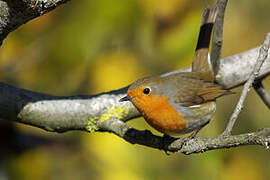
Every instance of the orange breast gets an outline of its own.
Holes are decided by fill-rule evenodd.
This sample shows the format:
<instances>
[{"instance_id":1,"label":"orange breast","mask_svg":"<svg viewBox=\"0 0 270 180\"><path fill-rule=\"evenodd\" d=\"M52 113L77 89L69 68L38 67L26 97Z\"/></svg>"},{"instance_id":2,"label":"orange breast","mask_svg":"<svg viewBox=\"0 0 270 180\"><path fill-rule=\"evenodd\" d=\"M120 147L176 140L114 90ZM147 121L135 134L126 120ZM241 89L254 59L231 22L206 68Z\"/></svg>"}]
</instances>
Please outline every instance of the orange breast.
<instances>
[{"instance_id":1,"label":"orange breast","mask_svg":"<svg viewBox=\"0 0 270 180\"><path fill-rule=\"evenodd\" d=\"M175 132L176 133L185 130L186 126L186 115L182 114L175 110L175 108L168 103L168 97L164 96L160 97L156 97L152 96L152 97L148 99L142 103L134 101L133 103L142 114L148 123L149 124L157 130L163 133Z\"/></svg>"}]
</instances>

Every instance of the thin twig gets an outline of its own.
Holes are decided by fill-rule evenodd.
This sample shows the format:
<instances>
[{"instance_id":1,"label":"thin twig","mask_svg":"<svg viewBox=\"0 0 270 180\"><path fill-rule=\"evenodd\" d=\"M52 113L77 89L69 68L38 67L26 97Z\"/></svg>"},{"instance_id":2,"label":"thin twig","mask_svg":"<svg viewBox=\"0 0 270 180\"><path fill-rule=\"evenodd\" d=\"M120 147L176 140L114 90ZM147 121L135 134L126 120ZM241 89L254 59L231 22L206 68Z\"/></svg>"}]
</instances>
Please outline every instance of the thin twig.
<instances>
[{"instance_id":1,"label":"thin twig","mask_svg":"<svg viewBox=\"0 0 270 180\"><path fill-rule=\"evenodd\" d=\"M214 23L213 37L212 42L211 61L213 68L213 69L215 76L218 71L219 63L221 56L221 52L223 40L223 29L224 19L226 7L228 0L219 0L216 5L218 8L218 12L215 24Z\"/></svg>"},{"instance_id":2,"label":"thin twig","mask_svg":"<svg viewBox=\"0 0 270 180\"><path fill-rule=\"evenodd\" d=\"M256 81L253 83L253 87L256 91L257 93L263 101L268 108L270 109L270 95L263 86L261 78L260 80Z\"/></svg>"},{"instance_id":3,"label":"thin twig","mask_svg":"<svg viewBox=\"0 0 270 180\"><path fill-rule=\"evenodd\" d=\"M270 44L270 33L267 33L266 38L263 44L260 49L258 59L253 71L248 80L245 84L241 95L236 107L231 117L225 130L222 135L225 136L226 136L230 135L233 127L237 118L241 111L243 107L243 104L246 98L247 94L255 79L258 75L261 68L268 55L268 51Z\"/></svg>"}]
</instances>

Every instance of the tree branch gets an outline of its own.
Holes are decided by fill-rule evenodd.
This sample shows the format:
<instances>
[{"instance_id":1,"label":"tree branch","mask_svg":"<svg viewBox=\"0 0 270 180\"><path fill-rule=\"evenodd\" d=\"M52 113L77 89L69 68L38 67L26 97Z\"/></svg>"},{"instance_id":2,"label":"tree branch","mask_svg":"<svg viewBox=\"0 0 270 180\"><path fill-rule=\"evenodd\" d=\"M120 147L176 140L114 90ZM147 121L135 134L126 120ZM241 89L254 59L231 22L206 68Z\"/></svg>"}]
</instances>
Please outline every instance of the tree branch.
<instances>
[{"instance_id":1,"label":"tree branch","mask_svg":"<svg viewBox=\"0 0 270 180\"><path fill-rule=\"evenodd\" d=\"M218 12L215 24L214 25L213 37L212 42L211 61L213 67L214 73L215 74L217 74L218 69L220 62L221 56L221 52L223 40L223 31L224 19L226 7L228 0L219 0L216 5L218 8Z\"/></svg>"},{"instance_id":2,"label":"tree branch","mask_svg":"<svg viewBox=\"0 0 270 180\"><path fill-rule=\"evenodd\" d=\"M83 130L91 132L97 130L97 122L101 120L106 120L114 116L124 121L139 115L136 109L129 103L118 103L119 99L124 95L126 88L121 89L107 93L91 96L83 95L63 97L48 95L18 88L2 83L0 83L0 119L4 119L11 120L41 128L47 131L58 132L63 132L71 130Z\"/></svg>"},{"instance_id":3,"label":"tree branch","mask_svg":"<svg viewBox=\"0 0 270 180\"><path fill-rule=\"evenodd\" d=\"M54 9L60 5L67 2L69 0L0 0L0 10L1 8L0 15L0 44L1 46L3 41L7 36L8 34L23 24L50 11Z\"/></svg>"},{"instance_id":4,"label":"tree branch","mask_svg":"<svg viewBox=\"0 0 270 180\"><path fill-rule=\"evenodd\" d=\"M231 117L225 130L223 134L224 136L228 136L230 135L235 122L243 107L243 104L250 89L255 79L258 75L262 66L266 59L268 55L268 52L270 44L270 33L268 33L264 42L260 49L260 50L257 62L252 73L251 74L247 82L246 82L242 91L242 93L235 109Z\"/></svg>"},{"instance_id":5,"label":"tree branch","mask_svg":"<svg viewBox=\"0 0 270 180\"><path fill-rule=\"evenodd\" d=\"M253 83L253 87L256 91L257 93L263 101L268 108L270 109L270 95L265 89L263 86L262 81L260 78L259 80L258 80Z\"/></svg>"},{"instance_id":6,"label":"tree branch","mask_svg":"<svg viewBox=\"0 0 270 180\"><path fill-rule=\"evenodd\" d=\"M270 140L270 128L266 128L259 131L255 132L238 135L223 137L225 136L220 136L212 138L199 138L193 139L184 144L180 151L181 152L185 154L200 153L211 150L227 148L236 147L246 145L258 145L266 147L267 149L269 148ZM179 146L180 145L177 145L182 143L181 141L179 142L176 141L170 145L169 148L173 150Z\"/></svg>"},{"instance_id":7,"label":"tree branch","mask_svg":"<svg viewBox=\"0 0 270 180\"><path fill-rule=\"evenodd\" d=\"M249 76L252 72L257 61L259 51L260 47L259 46L244 52L231 56L227 57L223 59L220 59L219 64L218 70L216 75L215 78L216 83L221 85L225 88L227 89L231 89L239 86L244 84L248 79ZM270 56L268 56L268 57L263 64L259 73L257 79L262 79L270 74L270 69L269 71L270 65ZM186 69L182 69L164 74L161 76L165 76L171 74L177 73L181 71L191 71L191 67Z\"/></svg>"},{"instance_id":8,"label":"tree branch","mask_svg":"<svg viewBox=\"0 0 270 180\"><path fill-rule=\"evenodd\" d=\"M99 124L100 130L103 131L108 131L113 133L124 139L128 142L132 144L138 144L161 150L173 152L180 152L185 154L200 153L211 150L227 148L235 147L245 145L258 145L266 147L268 150L270 143L270 128L266 128L256 132L238 135L232 136L219 136L211 138L195 138L188 141L184 143L182 138L177 139L172 137L164 142L162 137L154 135L148 130L143 131L139 131L135 129L130 127L125 123L117 119L111 119Z\"/></svg>"}]
</instances>

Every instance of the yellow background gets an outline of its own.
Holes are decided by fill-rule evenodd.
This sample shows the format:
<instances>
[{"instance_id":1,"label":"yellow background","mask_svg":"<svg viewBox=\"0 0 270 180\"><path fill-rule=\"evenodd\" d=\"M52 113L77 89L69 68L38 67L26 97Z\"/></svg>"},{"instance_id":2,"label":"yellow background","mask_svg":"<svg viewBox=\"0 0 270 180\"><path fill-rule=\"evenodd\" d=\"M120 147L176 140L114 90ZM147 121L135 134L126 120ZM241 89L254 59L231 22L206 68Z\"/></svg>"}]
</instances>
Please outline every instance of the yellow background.
<instances>
[{"instance_id":1,"label":"yellow background","mask_svg":"<svg viewBox=\"0 0 270 180\"><path fill-rule=\"evenodd\" d=\"M170 71L190 66L198 35L201 15L203 8L215 1L183 0L87 0L77 1L73 0L51 12L22 26L8 36L0 50L0 75L1 81L23 88L56 95L94 94L124 87L141 77L161 74ZM113 134L105 133L97 133L71 132L63 134L48 133L38 129L16 123L16 131L44 138L53 142L49 145L43 145L25 150L19 153L12 153L5 157L2 166L11 179L29 180L33 179L102 179L106 180L123 179L205 179L238 180L267 179L270 175L270 152L263 147L251 146L212 151L201 154L195 154L187 156L179 153L167 156L161 151L137 145L131 145ZM261 44L266 34L270 29L270 0L249 1L229 1L225 17L223 57L229 56L249 49ZM255 131L260 128L269 126L270 112L252 89L248 96L244 109L235 125L233 133L236 134ZM224 97L218 100L217 112L211 123L200 132L199 136L211 137L221 133L239 97L239 93L228 97ZM156 134L159 134L149 127L141 117L128 123L139 129L149 129ZM269 80L265 79L263 84L270 90ZM240 92L241 88L237 88L235 92Z\"/></svg>"}]
</instances>

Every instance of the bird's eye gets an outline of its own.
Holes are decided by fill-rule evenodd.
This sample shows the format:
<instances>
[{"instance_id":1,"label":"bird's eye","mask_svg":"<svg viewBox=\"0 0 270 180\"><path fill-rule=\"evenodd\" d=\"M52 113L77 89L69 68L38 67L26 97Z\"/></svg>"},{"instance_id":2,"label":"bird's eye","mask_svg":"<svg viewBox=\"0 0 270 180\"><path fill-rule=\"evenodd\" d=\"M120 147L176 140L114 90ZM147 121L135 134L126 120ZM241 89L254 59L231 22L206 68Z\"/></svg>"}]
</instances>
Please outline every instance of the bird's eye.
<instances>
[{"instance_id":1,"label":"bird's eye","mask_svg":"<svg viewBox=\"0 0 270 180\"><path fill-rule=\"evenodd\" d=\"M145 88L143 91L143 93L147 95L148 94L150 93L151 89L149 88Z\"/></svg>"}]
</instances>

